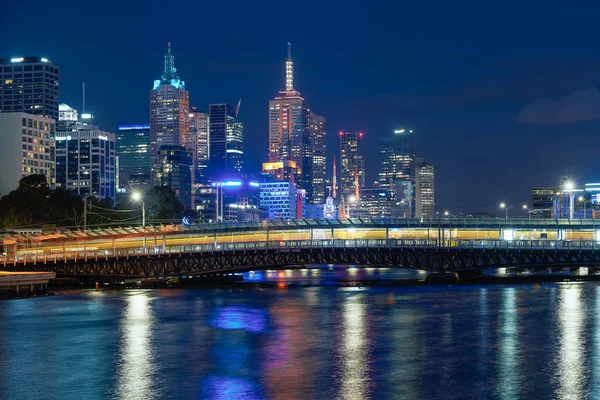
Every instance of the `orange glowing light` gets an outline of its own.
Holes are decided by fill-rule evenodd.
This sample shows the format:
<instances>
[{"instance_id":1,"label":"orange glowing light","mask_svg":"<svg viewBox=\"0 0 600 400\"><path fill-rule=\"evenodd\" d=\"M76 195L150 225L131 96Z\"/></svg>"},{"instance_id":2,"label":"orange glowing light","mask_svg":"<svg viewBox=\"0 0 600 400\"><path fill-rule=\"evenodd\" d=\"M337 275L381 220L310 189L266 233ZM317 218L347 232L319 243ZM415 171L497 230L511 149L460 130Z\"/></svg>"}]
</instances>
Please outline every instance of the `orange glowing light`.
<instances>
[{"instance_id":1,"label":"orange glowing light","mask_svg":"<svg viewBox=\"0 0 600 400\"><path fill-rule=\"evenodd\" d=\"M276 283L278 284L276 285L278 289L284 289L286 288L286 284L283 282L278 282L280 283Z\"/></svg>"}]
</instances>

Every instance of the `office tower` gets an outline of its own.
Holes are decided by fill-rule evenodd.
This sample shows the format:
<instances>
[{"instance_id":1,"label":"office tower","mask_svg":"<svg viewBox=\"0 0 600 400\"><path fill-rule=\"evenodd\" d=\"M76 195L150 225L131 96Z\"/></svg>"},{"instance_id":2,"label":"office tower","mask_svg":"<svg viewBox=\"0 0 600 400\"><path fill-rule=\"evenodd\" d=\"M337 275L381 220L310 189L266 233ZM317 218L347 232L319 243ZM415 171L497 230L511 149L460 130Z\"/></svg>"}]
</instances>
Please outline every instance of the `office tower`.
<instances>
[{"instance_id":1,"label":"office tower","mask_svg":"<svg viewBox=\"0 0 600 400\"><path fill-rule=\"evenodd\" d=\"M262 174L269 176L270 180L281 181L294 182L295 177L296 173L296 163L292 161L282 161L278 162L270 162L262 164Z\"/></svg>"},{"instance_id":2,"label":"office tower","mask_svg":"<svg viewBox=\"0 0 600 400\"><path fill-rule=\"evenodd\" d=\"M134 185L146 185L152 182L151 176L150 153L150 125L146 124L138 125L119 125L116 144L117 148L117 154L119 158L119 186Z\"/></svg>"},{"instance_id":3,"label":"office tower","mask_svg":"<svg viewBox=\"0 0 600 400\"><path fill-rule=\"evenodd\" d=\"M164 70L161 79L155 80L153 88L150 92L150 142L151 164L153 168L165 169L157 165L158 159L158 152L161 146L182 146L189 150L189 93L185 88L185 82L179 78L174 65L174 58L171 52L171 46L169 42L167 52L164 59Z\"/></svg>"},{"instance_id":4,"label":"office tower","mask_svg":"<svg viewBox=\"0 0 600 400\"><path fill-rule=\"evenodd\" d=\"M243 170L243 123L238 118L240 102L237 107L229 104L213 104L209 105L209 143L210 167L210 174L213 181L217 181L222 179L229 174L240 174Z\"/></svg>"},{"instance_id":5,"label":"office tower","mask_svg":"<svg viewBox=\"0 0 600 400\"><path fill-rule=\"evenodd\" d=\"M294 181L298 187L306 190L306 199L308 203L313 203L313 170L313 148L311 143L309 110L304 100L294 88L293 81L293 62L291 56L291 46L288 42L288 56L286 62L286 89L269 102L269 162L291 161L295 162L297 167L297 173Z\"/></svg>"},{"instance_id":6,"label":"office tower","mask_svg":"<svg viewBox=\"0 0 600 400\"><path fill-rule=\"evenodd\" d=\"M182 146L168 146L164 145L159 148L157 167L154 172L155 176L154 178L156 186L167 186L175 193L182 204L188 209L192 209L192 160L186 148Z\"/></svg>"},{"instance_id":7,"label":"office tower","mask_svg":"<svg viewBox=\"0 0 600 400\"><path fill-rule=\"evenodd\" d=\"M292 182L268 182L259 184L260 194L260 206L269 210L269 219L294 219L297 215L297 192L295 184Z\"/></svg>"},{"instance_id":8,"label":"office tower","mask_svg":"<svg viewBox=\"0 0 600 400\"><path fill-rule=\"evenodd\" d=\"M389 190L393 203L393 208L392 212L393 216L409 218L415 216L415 160L413 148L413 131L408 129L400 129L394 131L393 136L379 139L379 148L380 166L378 177L377 186Z\"/></svg>"},{"instance_id":9,"label":"office tower","mask_svg":"<svg viewBox=\"0 0 600 400\"><path fill-rule=\"evenodd\" d=\"M311 183L312 187L312 202L315 204L324 204L327 196L325 183L326 177L326 133L325 118L310 112L310 140L313 151L312 158L312 179Z\"/></svg>"},{"instance_id":10,"label":"office tower","mask_svg":"<svg viewBox=\"0 0 600 400\"><path fill-rule=\"evenodd\" d=\"M434 218L435 213L434 190L434 165L424 162L422 158L416 157L415 176L415 193L416 197L415 204L415 218Z\"/></svg>"},{"instance_id":11,"label":"office tower","mask_svg":"<svg viewBox=\"0 0 600 400\"><path fill-rule=\"evenodd\" d=\"M80 196L91 195L101 199L109 198L114 201L116 197L116 158L115 147L116 137L114 133L107 132L100 130L98 126L78 124L74 126L68 131L61 131L56 133L56 187L66 189Z\"/></svg>"},{"instance_id":12,"label":"office tower","mask_svg":"<svg viewBox=\"0 0 600 400\"><path fill-rule=\"evenodd\" d=\"M2 144L0 148L0 195L5 195L17 188L20 179L32 174L45 175L50 188L55 188L55 162L54 157L55 143L54 139L55 133L55 120L45 117L18 112L11 113L0 113L0 140Z\"/></svg>"},{"instance_id":13,"label":"office tower","mask_svg":"<svg viewBox=\"0 0 600 400\"><path fill-rule=\"evenodd\" d=\"M79 114L77 110L64 103L59 103L59 119L56 123L56 131L65 131L69 130L73 127L79 123Z\"/></svg>"},{"instance_id":14,"label":"office tower","mask_svg":"<svg viewBox=\"0 0 600 400\"><path fill-rule=\"evenodd\" d=\"M562 193L562 189L559 187L534 187L532 190L532 206L531 215L535 218L552 218L553 216L555 200ZM557 214L556 218L560 218Z\"/></svg>"},{"instance_id":15,"label":"office tower","mask_svg":"<svg viewBox=\"0 0 600 400\"><path fill-rule=\"evenodd\" d=\"M340 171L341 181L341 196L344 203L352 200L357 201L360 197L359 189L365 187L365 166L362 141L363 137L363 132L340 132L340 139L341 161Z\"/></svg>"},{"instance_id":16,"label":"office tower","mask_svg":"<svg viewBox=\"0 0 600 400\"><path fill-rule=\"evenodd\" d=\"M209 115L205 112L200 112L196 110L196 107L192 107L190 114L190 134L192 154L194 183L203 184L207 184L210 178L208 169L209 167L210 146L209 139Z\"/></svg>"},{"instance_id":17,"label":"office tower","mask_svg":"<svg viewBox=\"0 0 600 400\"><path fill-rule=\"evenodd\" d=\"M0 113L22 112L53 119L56 123L59 119L59 69L46 58L40 57L13 57L15 58L0 59Z\"/></svg>"}]
</instances>

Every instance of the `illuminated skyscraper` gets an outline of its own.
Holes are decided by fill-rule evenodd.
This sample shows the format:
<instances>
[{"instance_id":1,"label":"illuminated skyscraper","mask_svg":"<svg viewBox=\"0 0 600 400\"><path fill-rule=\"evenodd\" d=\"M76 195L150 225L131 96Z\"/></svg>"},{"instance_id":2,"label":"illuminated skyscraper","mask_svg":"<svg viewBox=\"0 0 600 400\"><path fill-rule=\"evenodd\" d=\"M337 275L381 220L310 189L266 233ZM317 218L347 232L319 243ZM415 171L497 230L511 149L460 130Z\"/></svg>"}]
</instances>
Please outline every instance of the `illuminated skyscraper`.
<instances>
[{"instance_id":1,"label":"illuminated skyscraper","mask_svg":"<svg viewBox=\"0 0 600 400\"><path fill-rule=\"evenodd\" d=\"M150 142L149 134L151 129L146 123L139 125L119 125L116 142L117 150L117 154L119 158L119 173L120 185L135 184L151 184L150 173L151 169L149 148Z\"/></svg>"},{"instance_id":2,"label":"illuminated skyscraper","mask_svg":"<svg viewBox=\"0 0 600 400\"><path fill-rule=\"evenodd\" d=\"M304 100L294 88L293 81L293 62L291 56L291 46L288 42L288 56L286 60L286 90L279 92L279 95L269 102L269 162L292 161L296 163L297 171L294 181L298 187L306 191L306 199L309 204L313 202L312 169L313 148L311 141L309 122L309 111Z\"/></svg>"},{"instance_id":3,"label":"illuminated skyscraper","mask_svg":"<svg viewBox=\"0 0 600 400\"><path fill-rule=\"evenodd\" d=\"M237 108L229 104L210 104L209 109L209 144L210 166L210 175L213 181L223 179L225 175L239 173L243 172L243 123L238 120L239 104Z\"/></svg>"},{"instance_id":4,"label":"illuminated skyscraper","mask_svg":"<svg viewBox=\"0 0 600 400\"><path fill-rule=\"evenodd\" d=\"M393 136L379 139L379 145L380 167L377 184L378 187L387 189L391 196L393 203L392 208L392 212L394 216L411 218L415 215L415 160L413 146L413 131L408 129L400 129L394 131Z\"/></svg>"},{"instance_id":5,"label":"illuminated skyscraper","mask_svg":"<svg viewBox=\"0 0 600 400\"><path fill-rule=\"evenodd\" d=\"M0 59L0 112L6 113L17 112L23 112L38 116L54 119L57 124L59 120L59 69L46 58L42 57L18 57Z\"/></svg>"},{"instance_id":6,"label":"illuminated skyscraper","mask_svg":"<svg viewBox=\"0 0 600 400\"><path fill-rule=\"evenodd\" d=\"M417 158L415 172L415 192L416 196L415 205L415 218L433 218L435 213L434 209L435 205L434 196L434 165L424 162L422 158Z\"/></svg>"},{"instance_id":7,"label":"illuminated skyscraper","mask_svg":"<svg viewBox=\"0 0 600 400\"><path fill-rule=\"evenodd\" d=\"M312 158L312 179L311 183L312 187L313 204L324 204L327 196L325 180L326 176L326 133L325 118L310 112L310 139L313 151Z\"/></svg>"},{"instance_id":8,"label":"illuminated skyscraper","mask_svg":"<svg viewBox=\"0 0 600 400\"><path fill-rule=\"evenodd\" d=\"M194 178L194 183L208 183L209 178L208 171L210 155L209 130L209 114L206 112L198 112L195 107L192 107L192 111L190 113L190 133L192 154Z\"/></svg>"},{"instance_id":9,"label":"illuminated skyscraper","mask_svg":"<svg viewBox=\"0 0 600 400\"><path fill-rule=\"evenodd\" d=\"M351 195L354 200L361 198L357 194L357 189L365 187L365 163L362 144L363 132L340 132L340 140L341 162L340 172L341 178L341 192L342 202L350 201Z\"/></svg>"},{"instance_id":10,"label":"illuminated skyscraper","mask_svg":"<svg viewBox=\"0 0 600 400\"><path fill-rule=\"evenodd\" d=\"M156 163L160 162L158 155L161 146L184 146L189 152L189 92L185 90L185 82L178 77L174 64L174 58L171 52L170 42L164 60L164 70L161 79L155 80L153 88L150 92L150 147L152 168L165 170Z\"/></svg>"}]
</instances>

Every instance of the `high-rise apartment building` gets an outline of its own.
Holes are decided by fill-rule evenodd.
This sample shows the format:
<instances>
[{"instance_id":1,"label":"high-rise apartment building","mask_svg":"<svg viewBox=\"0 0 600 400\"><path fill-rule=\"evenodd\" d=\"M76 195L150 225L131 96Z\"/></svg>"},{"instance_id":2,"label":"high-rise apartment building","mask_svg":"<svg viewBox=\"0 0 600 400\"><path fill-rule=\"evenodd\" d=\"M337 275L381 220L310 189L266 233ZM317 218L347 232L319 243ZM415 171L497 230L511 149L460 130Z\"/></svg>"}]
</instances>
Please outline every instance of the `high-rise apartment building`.
<instances>
[{"instance_id":1,"label":"high-rise apartment building","mask_svg":"<svg viewBox=\"0 0 600 400\"><path fill-rule=\"evenodd\" d=\"M417 158L415 170L415 218L434 218L435 212L434 183L434 165L424 162L422 158Z\"/></svg>"},{"instance_id":2,"label":"high-rise apartment building","mask_svg":"<svg viewBox=\"0 0 600 400\"><path fill-rule=\"evenodd\" d=\"M239 102L237 108L229 104L213 104L209 105L209 144L210 166L210 174L213 181L223 179L225 175L241 173L243 170L243 123L238 120L239 106Z\"/></svg>"},{"instance_id":3,"label":"high-rise apartment building","mask_svg":"<svg viewBox=\"0 0 600 400\"><path fill-rule=\"evenodd\" d=\"M91 195L101 199L109 198L114 201L116 197L116 158L115 147L116 137L114 133L102 131L98 126L80 124L73 127L68 131L61 131L56 133L56 187L66 189L80 196Z\"/></svg>"},{"instance_id":4,"label":"high-rise apartment building","mask_svg":"<svg viewBox=\"0 0 600 400\"><path fill-rule=\"evenodd\" d=\"M15 57L11 58L0 59L0 113L22 112L53 119L56 123L59 119L59 69L46 58L42 57Z\"/></svg>"},{"instance_id":5,"label":"high-rise apartment building","mask_svg":"<svg viewBox=\"0 0 600 400\"><path fill-rule=\"evenodd\" d=\"M152 168L162 168L157 164L159 160L158 153L161 146L182 146L190 151L189 142L189 93L185 88L185 82L179 78L174 65L174 58L171 52L170 42L164 60L164 70L161 79L155 80L153 88L150 92L150 148Z\"/></svg>"},{"instance_id":6,"label":"high-rise apartment building","mask_svg":"<svg viewBox=\"0 0 600 400\"><path fill-rule=\"evenodd\" d=\"M297 192L295 184L292 182L267 182L265 183L260 183L260 206L266 208L269 213L269 219L293 219L297 217Z\"/></svg>"},{"instance_id":7,"label":"high-rise apartment building","mask_svg":"<svg viewBox=\"0 0 600 400\"><path fill-rule=\"evenodd\" d=\"M298 187L306 190L306 201L310 203L314 202L313 196L313 147L311 140L309 111L306 102L294 88L293 73L294 75L293 62L291 56L291 46L288 42L288 56L286 62L286 89L269 102L269 162L291 161L295 162L297 167L295 182Z\"/></svg>"},{"instance_id":8,"label":"high-rise apartment building","mask_svg":"<svg viewBox=\"0 0 600 400\"><path fill-rule=\"evenodd\" d=\"M415 159L413 147L413 131L409 129L399 129L394 131L393 136L379 139L379 150L380 166L377 183L377 187L384 188L389 191L393 203L392 208L393 215L399 217L414 217L415 213Z\"/></svg>"},{"instance_id":9,"label":"high-rise apartment building","mask_svg":"<svg viewBox=\"0 0 600 400\"><path fill-rule=\"evenodd\" d=\"M192 154L194 183L205 184L209 182L209 167L210 153L209 130L209 114L206 112L200 112L196 110L196 107L192 107L190 114L190 134Z\"/></svg>"},{"instance_id":10,"label":"high-rise apartment building","mask_svg":"<svg viewBox=\"0 0 600 400\"><path fill-rule=\"evenodd\" d=\"M55 162L54 157L55 143L54 139L55 133L55 121L52 119L20 112L0 113L0 140L2 144L0 148L0 195L5 195L16 188L20 179L32 174L37 174L46 176L47 181L52 189L55 185Z\"/></svg>"},{"instance_id":11,"label":"high-rise apartment building","mask_svg":"<svg viewBox=\"0 0 600 400\"><path fill-rule=\"evenodd\" d=\"M193 193L192 192L192 160L186 148L182 146L168 146L162 145L159 150L157 167L154 171L155 175L154 179L157 186L167 186L175 193L182 204L188 209L192 208Z\"/></svg>"},{"instance_id":12,"label":"high-rise apartment building","mask_svg":"<svg viewBox=\"0 0 600 400\"><path fill-rule=\"evenodd\" d=\"M365 163L362 144L363 136L363 132L340 132L340 149L341 155L340 178L342 202L349 202L351 195L356 202L360 197L360 188L365 187Z\"/></svg>"},{"instance_id":13,"label":"high-rise apartment building","mask_svg":"<svg viewBox=\"0 0 600 400\"><path fill-rule=\"evenodd\" d=\"M315 204L324 204L327 197L326 188L326 121L324 117L315 114L311 112L310 115L310 139L313 151L312 156L312 179L311 183L312 187L312 202Z\"/></svg>"},{"instance_id":14,"label":"high-rise apartment building","mask_svg":"<svg viewBox=\"0 0 600 400\"><path fill-rule=\"evenodd\" d=\"M150 125L146 124L138 125L119 125L116 142L117 154L119 158L119 186L131 185L144 185L152 183L151 175L150 152Z\"/></svg>"}]
</instances>

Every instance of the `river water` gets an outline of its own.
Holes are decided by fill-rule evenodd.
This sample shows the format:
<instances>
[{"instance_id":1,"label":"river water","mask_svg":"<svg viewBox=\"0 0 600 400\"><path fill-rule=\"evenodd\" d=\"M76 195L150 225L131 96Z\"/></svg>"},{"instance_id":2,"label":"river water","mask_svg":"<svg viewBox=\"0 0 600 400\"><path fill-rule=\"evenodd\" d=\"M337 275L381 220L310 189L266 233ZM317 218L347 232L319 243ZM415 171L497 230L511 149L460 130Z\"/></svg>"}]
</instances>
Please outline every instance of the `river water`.
<instances>
[{"instance_id":1,"label":"river water","mask_svg":"<svg viewBox=\"0 0 600 400\"><path fill-rule=\"evenodd\" d=\"M253 279L279 282L275 287L234 289L141 290L62 293L57 296L0 302L0 399L387 399L577 399L600 398L600 286L594 283L542 285L538 290L531 285L367 287L342 287L333 283L359 277L416 277L419 272L335 268L322 271L263 272ZM306 281L330 283L322 286L290 287L289 282L302 282Z\"/></svg>"}]
</instances>

